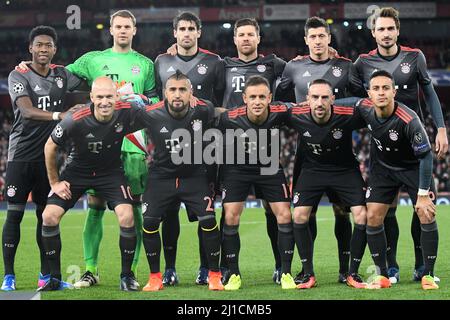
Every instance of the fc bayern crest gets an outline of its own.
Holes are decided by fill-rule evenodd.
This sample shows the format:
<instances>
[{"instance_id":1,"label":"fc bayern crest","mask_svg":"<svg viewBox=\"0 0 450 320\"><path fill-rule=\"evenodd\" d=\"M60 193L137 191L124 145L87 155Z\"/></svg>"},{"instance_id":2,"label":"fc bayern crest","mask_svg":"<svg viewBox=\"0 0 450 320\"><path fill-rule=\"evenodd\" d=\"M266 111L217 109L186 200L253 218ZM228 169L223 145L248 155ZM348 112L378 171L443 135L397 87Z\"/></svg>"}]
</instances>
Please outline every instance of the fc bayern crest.
<instances>
[{"instance_id":1,"label":"fc bayern crest","mask_svg":"<svg viewBox=\"0 0 450 320\"><path fill-rule=\"evenodd\" d=\"M120 123L116 123L115 127L115 131L118 133L122 132L123 130L123 125Z\"/></svg>"},{"instance_id":2,"label":"fc bayern crest","mask_svg":"<svg viewBox=\"0 0 450 320\"><path fill-rule=\"evenodd\" d=\"M197 67L197 70L199 74L203 75L207 73L208 66L207 68L207 66L203 64L199 64Z\"/></svg>"},{"instance_id":3,"label":"fc bayern crest","mask_svg":"<svg viewBox=\"0 0 450 320\"><path fill-rule=\"evenodd\" d=\"M366 199L368 199L369 198L371 194L371 189L372 189L370 186L368 189L367 187L366 194Z\"/></svg>"},{"instance_id":4,"label":"fc bayern crest","mask_svg":"<svg viewBox=\"0 0 450 320\"><path fill-rule=\"evenodd\" d=\"M7 192L8 197L14 197L16 195L17 187L12 185L10 185L9 187L8 185Z\"/></svg>"},{"instance_id":5,"label":"fc bayern crest","mask_svg":"<svg viewBox=\"0 0 450 320\"><path fill-rule=\"evenodd\" d=\"M202 127L202 121L198 119L197 119L193 121L192 126L193 130L196 131L200 130Z\"/></svg>"},{"instance_id":6,"label":"fc bayern crest","mask_svg":"<svg viewBox=\"0 0 450 320\"><path fill-rule=\"evenodd\" d=\"M297 191L294 195L293 199L293 203L295 204L298 203L299 199L299 194Z\"/></svg>"},{"instance_id":7,"label":"fc bayern crest","mask_svg":"<svg viewBox=\"0 0 450 320\"><path fill-rule=\"evenodd\" d=\"M401 69L402 73L406 74L410 73L411 67L410 68L410 64L407 63L403 63L399 66L401 66Z\"/></svg>"},{"instance_id":8,"label":"fc bayern crest","mask_svg":"<svg viewBox=\"0 0 450 320\"><path fill-rule=\"evenodd\" d=\"M257 69L260 73L262 73L266 71L266 66L264 65L259 65L258 64Z\"/></svg>"},{"instance_id":9,"label":"fc bayern crest","mask_svg":"<svg viewBox=\"0 0 450 320\"><path fill-rule=\"evenodd\" d=\"M222 190L222 200L225 199L226 195L226 190L224 187Z\"/></svg>"},{"instance_id":10,"label":"fc bayern crest","mask_svg":"<svg viewBox=\"0 0 450 320\"><path fill-rule=\"evenodd\" d=\"M333 68L332 66L332 74L336 77L341 77L342 73L342 69L338 67L334 66Z\"/></svg>"},{"instance_id":11,"label":"fc bayern crest","mask_svg":"<svg viewBox=\"0 0 450 320\"><path fill-rule=\"evenodd\" d=\"M63 79L60 77L56 77L55 80L56 84L60 89L63 88L64 82L63 84Z\"/></svg>"},{"instance_id":12,"label":"fc bayern crest","mask_svg":"<svg viewBox=\"0 0 450 320\"><path fill-rule=\"evenodd\" d=\"M389 130L389 138L393 141L397 141L398 139L398 133L394 130Z\"/></svg>"},{"instance_id":13,"label":"fc bayern crest","mask_svg":"<svg viewBox=\"0 0 450 320\"><path fill-rule=\"evenodd\" d=\"M141 71L139 66L133 66L131 70L132 74L139 74L140 72Z\"/></svg>"},{"instance_id":14,"label":"fc bayern crest","mask_svg":"<svg viewBox=\"0 0 450 320\"><path fill-rule=\"evenodd\" d=\"M341 129L334 129L332 132L333 138L337 140L341 139L343 135L343 133Z\"/></svg>"}]
</instances>

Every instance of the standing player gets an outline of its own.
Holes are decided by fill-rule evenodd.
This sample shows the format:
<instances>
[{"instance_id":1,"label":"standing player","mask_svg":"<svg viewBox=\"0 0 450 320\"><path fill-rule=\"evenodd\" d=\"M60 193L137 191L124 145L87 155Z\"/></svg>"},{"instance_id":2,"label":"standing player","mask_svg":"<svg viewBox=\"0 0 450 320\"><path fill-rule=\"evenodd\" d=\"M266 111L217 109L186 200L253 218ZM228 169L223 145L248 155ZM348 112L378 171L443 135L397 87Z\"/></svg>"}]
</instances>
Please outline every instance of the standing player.
<instances>
[{"instance_id":1,"label":"standing player","mask_svg":"<svg viewBox=\"0 0 450 320\"><path fill-rule=\"evenodd\" d=\"M435 196L434 184L432 180L433 162L430 144L425 130L417 114L406 106L393 100L396 94L394 78L388 71L380 70L373 73L370 78L368 93L371 101L362 100L359 107L360 112L372 134L372 164L366 197L368 211L367 218L367 242L379 275L375 278L369 287L377 289L390 287L391 283L388 278L386 255L387 245L383 222L390 205L396 197L400 188L404 185L414 205L420 221L420 243L423 252L424 270L421 280L423 290L439 289L434 279L434 265L437 257L438 241L438 231L435 216L436 208L432 200Z\"/></svg>"},{"instance_id":2,"label":"standing player","mask_svg":"<svg viewBox=\"0 0 450 320\"><path fill-rule=\"evenodd\" d=\"M286 62L273 54L266 56L258 55L258 46L260 42L260 28L256 19L244 18L235 22L234 29L234 41L238 54L237 58L224 57L225 77L225 91L222 106L228 109L241 106L244 104L242 96L244 86L246 81L250 76L257 75L261 76L268 80L271 92L275 91L276 84L283 72ZM275 268L273 276L273 280L279 284L281 280L281 259L279 254L277 241L278 235L277 221L275 216L267 202L263 200L267 225L267 232L269 236L275 260ZM223 226L223 221L221 218L221 226ZM222 259L221 263L226 259Z\"/></svg>"},{"instance_id":3,"label":"standing player","mask_svg":"<svg viewBox=\"0 0 450 320\"><path fill-rule=\"evenodd\" d=\"M80 84L81 80L69 73L61 66L52 65L51 61L56 52L57 34L53 28L46 26L38 26L29 33L29 51L32 55L32 61L27 70L15 70L11 72L8 79L9 91L15 115L13 126L9 138L8 161L6 173L6 184L7 216L3 227L2 244L5 274L1 289L5 291L16 290L14 266L15 255L20 239L20 227L29 193L32 192L32 198L36 206L37 225L36 240L40 250L41 266L38 285L42 285L48 280L50 271L45 258L41 235L42 215L50 188L46 172L44 158L44 144L57 122L63 118L64 99L67 90L72 90Z\"/></svg>"},{"instance_id":4,"label":"standing player","mask_svg":"<svg viewBox=\"0 0 450 320\"><path fill-rule=\"evenodd\" d=\"M178 70L187 75L191 82L193 87L193 93L195 97L212 101L215 105L219 105L222 101L224 82L223 69L223 65L219 56L208 51L198 47L198 41L202 32L200 19L192 13L188 12L183 12L174 18L173 23L173 33L176 40L176 55L167 54L163 54L157 57L155 61L155 70L156 86L158 95L162 100L167 79ZM180 230L178 213L179 209L177 206L165 214L162 230L165 262L166 262L164 278L164 284L174 284L178 283L175 267L177 244ZM198 230L200 258L200 266L196 281L196 283L202 285L207 284L208 268L207 259L201 245L202 242L201 237L203 234L199 224ZM209 166L207 171L210 178L210 182L215 182L216 171L213 167ZM196 221L196 215L188 213L189 221Z\"/></svg>"},{"instance_id":5,"label":"standing player","mask_svg":"<svg viewBox=\"0 0 450 320\"><path fill-rule=\"evenodd\" d=\"M354 107L345 107L334 105L335 97L332 92L332 85L327 81L320 78L311 82L309 86L307 98L308 105L300 107L295 107L290 110L289 126L294 128L299 134L299 151L303 156L300 175L294 188L293 202L294 206L294 234L296 243L303 266L304 273L297 288L306 289L313 288L316 284L313 266L313 241L308 221L313 208L318 205L323 194L328 190L334 191L345 206L350 206L354 219L354 227L350 246L351 260L347 285L357 288L364 288L365 285L358 274L359 267L366 245L366 227L365 184L361 176L358 163L352 149L352 130L363 128L365 124L362 118Z\"/></svg>"},{"instance_id":6,"label":"standing player","mask_svg":"<svg viewBox=\"0 0 450 320\"><path fill-rule=\"evenodd\" d=\"M123 138L126 134L135 131L135 119L140 117L143 110L128 103L120 102L116 84L109 78L104 76L97 79L92 83L91 98L92 104L70 115L55 127L45 146L45 160L50 184L52 189L43 216L42 236L46 256L49 262L51 277L40 290L45 291L57 290L61 289L61 274L60 265L61 243L59 224L61 219L66 211L73 207L80 197L87 189L92 188L98 192L101 196L116 213L120 227L120 238L119 243L121 254L121 260L120 289L126 291L136 291L139 287L131 267L136 247L136 233L131 205L133 201L130 188L126 181L120 156L120 151ZM56 165L56 155L58 146L62 146L70 145L71 149L67 166L59 177Z\"/></svg>"},{"instance_id":7,"label":"standing player","mask_svg":"<svg viewBox=\"0 0 450 320\"><path fill-rule=\"evenodd\" d=\"M377 49L371 51L367 54L363 54L356 60L354 72L352 78L352 87L359 88L360 96L364 97L369 84L369 80L373 72L377 70L386 70L393 75L397 88L396 100L404 104L417 113L420 119L424 122L419 96L419 87L423 91L426 104L437 127L436 146L437 158L442 160L448 149L448 141L440 103L427 70L426 58L419 49L414 49L398 45L397 40L399 35L400 23L397 10L391 7L382 9L372 18L372 34L377 44ZM399 281L399 267L396 259L397 245L399 234L398 224L395 215L397 199L395 199L393 207L389 209L384 222L388 246L387 258L389 267L388 273L391 280L394 284ZM411 229L415 252L415 267L413 279L419 282L424 268L420 238L421 231L419 218L417 214L413 213Z\"/></svg>"},{"instance_id":8,"label":"standing player","mask_svg":"<svg viewBox=\"0 0 450 320\"><path fill-rule=\"evenodd\" d=\"M113 37L113 47L102 51L94 51L86 53L72 64L67 66L68 70L87 81L90 86L95 79L101 76L108 76L120 87L131 84L133 93L142 95L154 103L158 101L155 91L155 82L153 61L132 49L132 41L137 32L136 25L136 20L133 14L126 10L120 10L111 15L110 22L110 32ZM133 272L137 275L137 268L142 240L142 219L141 196L144 192L147 174L146 155L146 139L145 134L142 130L128 136L123 140L122 149L122 160L124 164L125 173L134 199L133 211L137 233L137 245L132 267ZM83 232L83 243L86 271L75 285L77 288L88 287L95 284L99 281L97 264L100 244L103 234L103 225L102 220L105 210L104 200L95 196L95 190L89 190L89 209Z\"/></svg>"},{"instance_id":9,"label":"standing player","mask_svg":"<svg viewBox=\"0 0 450 320\"><path fill-rule=\"evenodd\" d=\"M190 213L197 216L202 234L202 239L209 268L208 278L210 290L223 290L219 268L220 240L219 228L215 218L213 203L213 196L209 187L205 165L189 162L196 158L197 144L202 152L202 141L195 140L198 134L202 140L203 127L213 120L215 110L212 104L204 100L199 100L191 109L190 104L192 92L192 85L186 75L177 70L175 74L168 78L165 88L165 99L153 106L146 107L147 114L142 116L142 120L148 128L150 137L155 145L155 155L150 167L148 186L144 196L146 207L144 214L143 239L150 270L149 280L143 291L156 291L164 289L160 267L161 240L159 228L162 217L170 210L184 202ZM188 158L189 163L176 163L172 160L178 156ZM178 130L183 130L187 134L180 137L175 135Z\"/></svg>"},{"instance_id":10,"label":"standing player","mask_svg":"<svg viewBox=\"0 0 450 320\"><path fill-rule=\"evenodd\" d=\"M287 64L280 83L277 88L276 95L276 100L289 101L294 89L296 102L302 102L306 100L309 84L316 79L325 79L332 84L333 89L333 93L337 99L343 98L348 95L350 87L349 82L349 77L352 64L351 60L338 56L330 57L329 50L329 45L331 41L330 29L326 21L318 17L310 17L305 24L305 41L309 49L309 56L299 59L294 59ZM345 283L347 276L349 264L351 234L352 230L348 212L340 207L333 205L335 216L335 235L338 243L339 269L339 282ZM297 147L295 167L294 166L293 186L296 186L296 181L300 173L299 171L301 166L302 156ZM309 223L313 240L314 241L317 235L317 231L316 214L310 216ZM340 202L335 195L327 192L331 202L335 204ZM302 277L302 272L296 278L297 283Z\"/></svg>"},{"instance_id":11,"label":"standing player","mask_svg":"<svg viewBox=\"0 0 450 320\"><path fill-rule=\"evenodd\" d=\"M232 165L227 163L222 166L222 200L225 213L225 222L223 228L223 254L227 260L231 275L224 290L238 290L241 286L241 278L239 268L240 239L238 230L240 218L244 207L244 202L253 186L262 193L262 198L267 201L277 219L278 235L277 244L281 262L281 285L283 289L295 289L295 283L291 273L291 264L293 255L294 241L290 208L290 199L289 188L282 168L279 163L279 138L277 130L285 123L288 113L288 105L276 103L270 104L272 98L269 82L263 77L255 75L248 78L243 89L244 106L228 110L219 117L217 126L224 132L230 130L234 130L235 134L230 136L233 141L226 141L226 145L235 145L235 160ZM261 158L261 149L272 161L275 156L276 163L267 162ZM245 161L242 165L237 159L240 153L244 154ZM277 146L272 145L274 133L278 137ZM274 169L274 173L263 173L267 168ZM267 141L262 140L261 136L265 136ZM255 133L252 139L251 131ZM240 152L243 148L245 152Z\"/></svg>"}]
</instances>

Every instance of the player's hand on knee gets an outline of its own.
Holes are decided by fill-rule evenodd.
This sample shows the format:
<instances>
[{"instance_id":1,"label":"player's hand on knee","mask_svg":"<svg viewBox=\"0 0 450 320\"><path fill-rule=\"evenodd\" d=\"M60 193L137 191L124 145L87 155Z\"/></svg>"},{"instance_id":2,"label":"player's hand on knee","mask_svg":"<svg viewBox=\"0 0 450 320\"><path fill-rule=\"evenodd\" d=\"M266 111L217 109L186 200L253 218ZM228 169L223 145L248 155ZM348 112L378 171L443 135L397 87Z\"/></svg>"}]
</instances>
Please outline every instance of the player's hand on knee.
<instances>
[{"instance_id":1,"label":"player's hand on knee","mask_svg":"<svg viewBox=\"0 0 450 320\"><path fill-rule=\"evenodd\" d=\"M61 181L54 183L51 187L52 191L62 199L65 200L70 200L72 196L70 189L70 183L66 181Z\"/></svg>"},{"instance_id":2,"label":"player's hand on knee","mask_svg":"<svg viewBox=\"0 0 450 320\"><path fill-rule=\"evenodd\" d=\"M427 196L418 196L415 208L419 215L420 218L420 216L424 216L428 221L432 221L434 218L436 211L436 207L429 196L430 195L425 195Z\"/></svg>"}]
</instances>

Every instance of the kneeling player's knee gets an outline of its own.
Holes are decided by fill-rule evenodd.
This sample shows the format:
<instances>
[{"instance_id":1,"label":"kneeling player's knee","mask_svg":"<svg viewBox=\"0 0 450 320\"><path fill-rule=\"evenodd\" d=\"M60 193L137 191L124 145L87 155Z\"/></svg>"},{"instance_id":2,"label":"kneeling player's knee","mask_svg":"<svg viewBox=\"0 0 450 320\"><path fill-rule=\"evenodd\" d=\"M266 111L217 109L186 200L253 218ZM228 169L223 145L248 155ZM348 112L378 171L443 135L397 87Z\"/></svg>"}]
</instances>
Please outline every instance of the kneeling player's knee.
<instances>
[{"instance_id":1,"label":"kneeling player's knee","mask_svg":"<svg viewBox=\"0 0 450 320\"><path fill-rule=\"evenodd\" d=\"M149 234L156 233L159 229L161 219L156 217L146 216L144 214L143 221L143 228L144 234Z\"/></svg>"},{"instance_id":2,"label":"kneeling player's knee","mask_svg":"<svg viewBox=\"0 0 450 320\"><path fill-rule=\"evenodd\" d=\"M202 230L206 232L210 232L218 229L218 225L216 221L215 216L209 215L208 216L204 216L198 217L199 223L200 226Z\"/></svg>"}]
</instances>

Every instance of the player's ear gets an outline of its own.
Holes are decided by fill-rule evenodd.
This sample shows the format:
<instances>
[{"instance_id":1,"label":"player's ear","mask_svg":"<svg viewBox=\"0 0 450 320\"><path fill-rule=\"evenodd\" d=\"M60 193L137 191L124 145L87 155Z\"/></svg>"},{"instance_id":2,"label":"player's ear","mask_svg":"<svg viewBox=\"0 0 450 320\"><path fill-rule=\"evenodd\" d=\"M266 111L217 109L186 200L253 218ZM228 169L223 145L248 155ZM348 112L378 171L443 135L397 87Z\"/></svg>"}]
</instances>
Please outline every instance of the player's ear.
<instances>
[{"instance_id":1,"label":"player's ear","mask_svg":"<svg viewBox=\"0 0 450 320\"><path fill-rule=\"evenodd\" d=\"M30 43L29 46L29 53L32 54L33 53L32 48L32 43Z\"/></svg>"},{"instance_id":2,"label":"player's ear","mask_svg":"<svg viewBox=\"0 0 450 320\"><path fill-rule=\"evenodd\" d=\"M201 36L201 34L202 30L200 28L197 32L198 38L202 37Z\"/></svg>"},{"instance_id":3,"label":"player's ear","mask_svg":"<svg viewBox=\"0 0 450 320\"><path fill-rule=\"evenodd\" d=\"M328 45L331 43L332 35L330 34L332 33L328 34Z\"/></svg>"},{"instance_id":4,"label":"player's ear","mask_svg":"<svg viewBox=\"0 0 450 320\"><path fill-rule=\"evenodd\" d=\"M269 102L271 102L273 97L272 93L269 93L268 98L269 98Z\"/></svg>"},{"instance_id":5,"label":"player's ear","mask_svg":"<svg viewBox=\"0 0 450 320\"><path fill-rule=\"evenodd\" d=\"M335 95L333 95L330 97L330 101L332 105L334 104L335 100Z\"/></svg>"},{"instance_id":6,"label":"player's ear","mask_svg":"<svg viewBox=\"0 0 450 320\"><path fill-rule=\"evenodd\" d=\"M245 104L247 104L248 101L247 98L245 91L242 93L242 97Z\"/></svg>"},{"instance_id":7,"label":"player's ear","mask_svg":"<svg viewBox=\"0 0 450 320\"><path fill-rule=\"evenodd\" d=\"M92 91L91 93L90 91L90 98L91 102L94 102L93 95Z\"/></svg>"},{"instance_id":8,"label":"player's ear","mask_svg":"<svg viewBox=\"0 0 450 320\"><path fill-rule=\"evenodd\" d=\"M112 26L110 26L109 31L110 31L110 35L113 36L113 30Z\"/></svg>"},{"instance_id":9,"label":"player's ear","mask_svg":"<svg viewBox=\"0 0 450 320\"><path fill-rule=\"evenodd\" d=\"M137 28L135 25L133 28L133 36L135 36L137 32Z\"/></svg>"}]
</instances>

